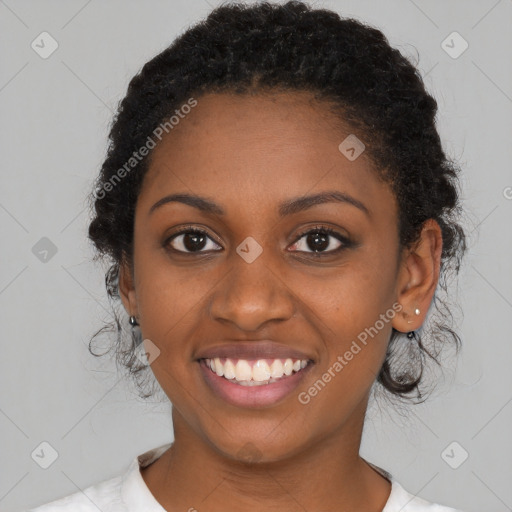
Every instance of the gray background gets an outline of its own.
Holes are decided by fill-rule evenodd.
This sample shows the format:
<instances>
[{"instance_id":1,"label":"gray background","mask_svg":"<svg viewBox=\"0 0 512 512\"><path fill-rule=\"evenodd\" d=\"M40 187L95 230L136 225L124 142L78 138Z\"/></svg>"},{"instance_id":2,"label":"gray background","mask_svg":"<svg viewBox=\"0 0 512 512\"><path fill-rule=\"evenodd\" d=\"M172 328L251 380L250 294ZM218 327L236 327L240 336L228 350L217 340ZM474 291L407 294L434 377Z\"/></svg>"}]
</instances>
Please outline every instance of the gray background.
<instances>
[{"instance_id":1,"label":"gray background","mask_svg":"<svg viewBox=\"0 0 512 512\"><path fill-rule=\"evenodd\" d=\"M136 454L172 440L169 405L138 399L131 386L117 376L114 363L106 358L97 360L88 353L87 340L109 315L103 284L103 269L91 262L92 252L86 239L87 215L84 199L104 156L109 121L133 74L191 23L203 17L217 3L213 0L152 1L0 1L1 68L0 72L1 154L0 220L2 236L2 263L0 269L0 307L2 338L0 365L0 460L0 509L9 512L47 502L121 473ZM387 469L413 494L472 512L512 510L512 377L511 366L512 286L510 222L512 218L512 129L512 0L361 1L333 0L313 3L366 21L382 29L392 44L414 58L419 52L419 68L440 107L439 128L446 150L464 166L464 204L469 213L470 247L454 298L460 301L464 313L460 329L464 347L459 359L446 359L445 378L430 401L402 415L384 404L371 408L365 430L361 455ZM469 43L469 48L456 59L447 54L440 43L455 30ZM30 46L43 30L49 32L60 46L45 60ZM47 469L42 469L30 455L45 441L58 452L58 459ZM32 249L45 236L56 246L57 252L41 262ZM460 462L465 449L470 457L455 470L445 462L447 453ZM456 441L454 452L446 447Z\"/></svg>"}]
</instances>

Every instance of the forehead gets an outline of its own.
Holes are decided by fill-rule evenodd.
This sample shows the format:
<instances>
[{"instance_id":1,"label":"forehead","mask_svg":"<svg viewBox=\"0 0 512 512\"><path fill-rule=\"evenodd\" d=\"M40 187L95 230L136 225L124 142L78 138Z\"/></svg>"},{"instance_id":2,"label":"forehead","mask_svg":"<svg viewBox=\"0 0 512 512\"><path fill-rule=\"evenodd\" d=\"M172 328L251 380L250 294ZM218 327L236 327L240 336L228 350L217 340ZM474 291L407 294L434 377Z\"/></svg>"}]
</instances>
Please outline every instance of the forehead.
<instances>
[{"instance_id":1,"label":"forehead","mask_svg":"<svg viewBox=\"0 0 512 512\"><path fill-rule=\"evenodd\" d=\"M381 200L394 202L390 190L378 177L371 161L364 152L352 162L340 151L339 146L352 132L339 116L332 113L329 104L317 101L307 92L278 92L250 96L226 93L208 94L197 98L197 106L181 118L179 122L152 151L150 163L140 196L142 204L157 199L164 194L178 191L216 197L219 202L226 204L242 201L258 200L261 206L263 197L267 202L278 201L315 191L335 188L373 202Z\"/></svg>"}]
</instances>

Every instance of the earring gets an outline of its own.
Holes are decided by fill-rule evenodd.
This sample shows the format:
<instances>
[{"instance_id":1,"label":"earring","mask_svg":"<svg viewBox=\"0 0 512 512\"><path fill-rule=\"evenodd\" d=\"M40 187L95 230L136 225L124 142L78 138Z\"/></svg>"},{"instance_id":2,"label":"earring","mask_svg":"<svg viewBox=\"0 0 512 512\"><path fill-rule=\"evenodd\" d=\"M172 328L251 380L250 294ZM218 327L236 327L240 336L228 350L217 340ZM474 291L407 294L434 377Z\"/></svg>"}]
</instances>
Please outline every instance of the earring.
<instances>
[{"instance_id":1,"label":"earring","mask_svg":"<svg viewBox=\"0 0 512 512\"><path fill-rule=\"evenodd\" d=\"M129 318L129 323L131 326L131 336L133 345L135 348L139 346L141 344L142 340L142 334L139 325L135 316L131 315Z\"/></svg>"},{"instance_id":2,"label":"earring","mask_svg":"<svg viewBox=\"0 0 512 512\"><path fill-rule=\"evenodd\" d=\"M415 331L411 331L407 333L408 340L409 339L414 339L416 338L416 334ZM420 309L416 307L414 311L415 315L419 315L420 313ZM412 321L408 321L408 323L412 323Z\"/></svg>"},{"instance_id":3,"label":"earring","mask_svg":"<svg viewBox=\"0 0 512 512\"><path fill-rule=\"evenodd\" d=\"M414 310L414 314L417 315L421 314L420 313L420 309L418 308L417 308ZM408 322L409 324L412 323L412 320L409 320Z\"/></svg>"}]
</instances>

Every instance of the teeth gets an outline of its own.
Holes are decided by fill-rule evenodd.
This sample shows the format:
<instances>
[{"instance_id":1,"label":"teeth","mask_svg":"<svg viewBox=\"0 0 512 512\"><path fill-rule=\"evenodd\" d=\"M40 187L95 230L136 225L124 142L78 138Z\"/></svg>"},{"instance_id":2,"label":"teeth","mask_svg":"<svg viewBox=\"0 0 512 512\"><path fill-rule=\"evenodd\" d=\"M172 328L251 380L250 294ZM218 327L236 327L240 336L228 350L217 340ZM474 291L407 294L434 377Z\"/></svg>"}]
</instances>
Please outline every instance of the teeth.
<instances>
[{"instance_id":1,"label":"teeth","mask_svg":"<svg viewBox=\"0 0 512 512\"><path fill-rule=\"evenodd\" d=\"M224 372L223 366L219 358L216 358L214 359L215 371L218 376L223 376Z\"/></svg>"},{"instance_id":2,"label":"teeth","mask_svg":"<svg viewBox=\"0 0 512 512\"><path fill-rule=\"evenodd\" d=\"M250 380L252 377L252 370L250 364L245 360L238 360L238 361L235 367L235 378L237 381L246 380Z\"/></svg>"},{"instance_id":3,"label":"teeth","mask_svg":"<svg viewBox=\"0 0 512 512\"><path fill-rule=\"evenodd\" d=\"M288 376L295 372L299 371L307 366L308 361L288 358L284 360L276 359L269 365L266 359L257 360L251 365L248 360L241 359L234 361L226 358L223 363L219 357L212 359L206 359L206 364L214 373L240 385L249 386L261 385L275 382L284 376Z\"/></svg>"},{"instance_id":4,"label":"teeth","mask_svg":"<svg viewBox=\"0 0 512 512\"><path fill-rule=\"evenodd\" d=\"M283 373L283 365L281 361L282 360L277 359L275 360L274 360L270 367L271 375L272 378L278 378L282 377Z\"/></svg>"},{"instance_id":5,"label":"teeth","mask_svg":"<svg viewBox=\"0 0 512 512\"><path fill-rule=\"evenodd\" d=\"M224 366L224 377L227 379L235 379L236 375L235 368L235 366L232 361L228 359L225 363Z\"/></svg>"},{"instance_id":6,"label":"teeth","mask_svg":"<svg viewBox=\"0 0 512 512\"><path fill-rule=\"evenodd\" d=\"M252 369L252 379L255 381L260 382L268 380L270 377L270 369L268 363L264 360L257 360Z\"/></svg>"}]
</instances>

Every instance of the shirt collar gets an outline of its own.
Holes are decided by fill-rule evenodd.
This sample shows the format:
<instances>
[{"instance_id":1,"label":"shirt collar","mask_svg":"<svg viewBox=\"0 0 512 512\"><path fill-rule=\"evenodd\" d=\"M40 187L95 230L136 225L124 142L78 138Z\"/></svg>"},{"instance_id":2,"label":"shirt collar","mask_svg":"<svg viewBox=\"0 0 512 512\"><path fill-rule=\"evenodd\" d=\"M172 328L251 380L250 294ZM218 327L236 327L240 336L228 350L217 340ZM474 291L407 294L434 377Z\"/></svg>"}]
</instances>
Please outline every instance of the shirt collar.
<instances>
[{"instance_id":1,"label":"shirt collar","mask_svg":"<svg viewBox=\"0 0 512 512\"><path fill-rule=\"evenodd\" d=\"M142 510L146 512L165 512L165 510L155 498L147 486L139 469L144 468L156 460L173 444L169 443L150 450L134 458L122 479L121 488L121 499L125 506L128 512L138 512Z\"/></svg>"}]
</instances>

